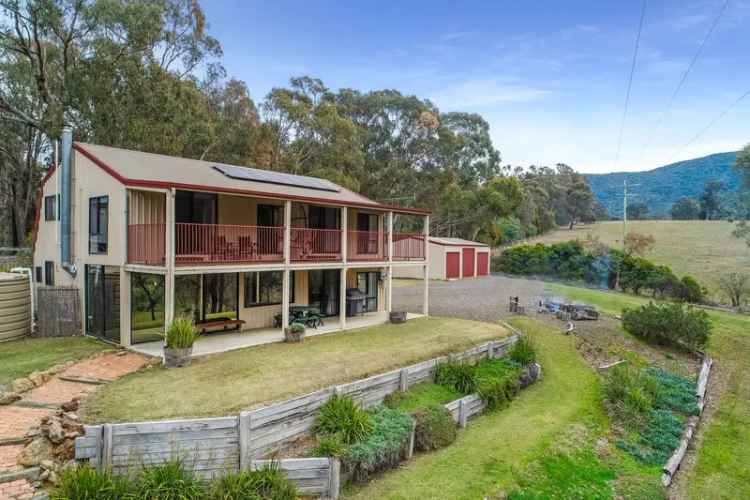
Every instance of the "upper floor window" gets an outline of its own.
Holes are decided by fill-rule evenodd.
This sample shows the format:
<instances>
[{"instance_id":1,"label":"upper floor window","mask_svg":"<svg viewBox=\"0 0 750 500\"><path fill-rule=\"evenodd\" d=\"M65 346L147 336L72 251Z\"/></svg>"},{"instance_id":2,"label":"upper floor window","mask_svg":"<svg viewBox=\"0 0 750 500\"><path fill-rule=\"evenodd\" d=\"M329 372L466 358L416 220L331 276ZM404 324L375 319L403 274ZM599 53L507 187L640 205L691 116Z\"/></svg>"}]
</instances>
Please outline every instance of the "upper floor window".
<instances>
[{"instance_id":1,"label":"upper floor window","mask_svg":"<svg viewBox=\"0 0 750 500\"><path fill-rule=\"evenodd\" d=\"M282 207L277 205L259 204L257 207L257 226L268 226L279 227L283 225L282 218L283 218Z\"/></svg>"},{"instance_id":2,"label":"upper floor window","mask_svg":"<svg viewBox=\"0 0 750 500\"><path fill-rule=\"evenodd\" d=\"M57 195L51 195L45 197L44 202L44 216L46 221L53 221L58 219L58 212L57 208L58 206L57 199L58 199Z\"/></svg>"},{"instance_id":3,"label":"upper floor window","mask_svg":"<svg viewBox=\"0 0 750 500\"><path fill-rule=\"evenodd\" d=\"M108 247L108 196L102 196L98 197L90 198L89 203L89 254L106 254Z\"/></svg>"}]
</instances>

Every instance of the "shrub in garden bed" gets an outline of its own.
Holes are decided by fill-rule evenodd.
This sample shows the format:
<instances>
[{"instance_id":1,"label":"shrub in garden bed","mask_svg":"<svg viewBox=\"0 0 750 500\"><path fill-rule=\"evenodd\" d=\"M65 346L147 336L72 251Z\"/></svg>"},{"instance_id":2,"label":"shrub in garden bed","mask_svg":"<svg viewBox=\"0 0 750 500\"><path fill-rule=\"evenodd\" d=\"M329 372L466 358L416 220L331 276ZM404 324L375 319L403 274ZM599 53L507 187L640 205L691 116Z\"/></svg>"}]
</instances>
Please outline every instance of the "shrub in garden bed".
<instances>
[{"instance_id":1,"label":"shrub in garden bed","mask_svg":"<svg viewBox=\"0 0 750 500\"><path fill-rule=\"evenodd\" d=\"M372 411L373 430L367 438L348 447L344 452L341 458L344 471L350 474L353 481L358 482L366 482L373 474L396 466L401 460L414 428L414 420L407 414L401 411L383 406L379 406Z\"/></svg>"},{"instance_id":2,"label":"shrub in garden bed","mask_svg":"<svg viewBox=\"0 0 750 500\"><path fill-rule=\"evenodd\" d=\"M333 395L319 410L313 430L316 435L323 436L337 434L344 444L352 444L366 438L373 431L373 425L370 414L359 406L351 397Z\"/></svg>"},{"instance_id":3,"label":"shrub in garden bed","mask_svg":"<svg viewBox=\"0 0 750 500\"><path fill-rule=\"evenodd\" d=\"M253 471L244 471L234 474L228 474L215 479L212 484L209 493L208 500L259 500L263 499L276 500L295 500L299 495L296 487L277 466L272 465Z\"/></svg>"},{"instance_id":4,"label":"shrub in garden bed","mask_svg":"<svg viewBox=\"0 0 750 500\"><path fill-rule=\"evenodd\" d=\"M520 365L511 360L501 359L490 360L485 361L477 365L476 379L476 391L479 396L486 404L489 410L494 410L506 407L509 403L518 393L520 389L519 378L522 370Z\"/></svg>"},{"instance_id":5,"label":"shrub in garden bed","mask_svg":"<svg viewBox=\"0 0 750 500\"><path fill-rule=\"evenodd\" d=\"M634 309L624 309L622 317L623 328L628 332L649 342L692 350L696 350L704 348L711 332L711 325L708 314L704 311L680 304L658 304L650 303Z\"/></svg>"},{"instance_id":6,"label":"shrub in garden bed","mask_svg":"<svg viewBox=\"0 0 750 500\"><path fill-rule=\"evenodd\" d=\"M457 433L457 426L450 413L442 404L431 404L424 408L416 411L413 414L415 421L415 449L419 451L430 451L439 449L449 445L456 439Z\"/></svg>"},{"instance_id":7,"label":"shrub in garden bed","mask_svg":"<svg viewBox=\"0 0 750 500\"><path fill-rule=\"evenodd\" d=\"M465 395L465 394L458 391L453 387L429 382L424 382L411 387L408 391L404 392L397 391L390 394L385 398L384 403L387 407L398 409L407 412L411 412L435 404L444 404L457 399Z\"/></svg>"},{"instance_id":8,"label":"shrub in garden bed","mask_svg":"<svg viewBox=\"0 0 750 500\"><path fill-rule=\"evenodd\" d=\"M655 465L663 465L677 447L683 430L685 416L697 414L698 410L695 400L695 383L685 378L654 367L643 369L624 365L618 365L610 370L605 377L603 386L607 408L624 429L624 436L617 445L642 462Z\"/></svg>"},{"instance_id":9,"label":"shrub in garden bed","mask_svg":"<svg viewBox=\"0 0 750 500\"><path fill-rule=\"evenodd\" d=\"M509 358L522 366L525 366L530 364L536 362L536 351L530 339L524 335L519 338L513 345L508 354Z\"/></svg>"},{"instance_id":10,"label":"shrub in garden bed","mask_svg":"<svg viewBox=\"0 0 750 500\"><path fill-rule=\"evenodd\" d=\"M470 364L466 362L452 361L440 363L436 366L434 379L436 383L450 387L463 394L468 394L474 392L476 388L476 365Z\"/></svg>"},{"instance_id":11,"label":"shrub in garden bed","mask_svg":"<svg viewBox=\"0 0 750 500\"><path fill-rule=\"evenodd\" d=\"M62 473L59 484L51 493L51 499L56 500L251 500L271 499L276 500L293 500L299 497L296 487L277 466L270 466L254 471L245 471L220 476L207 485L199 479L179 459L156 466L148 466L131 476L114 476L106 471L99 471L87 466L71 468Z\"/></svg>"}]
</instances>

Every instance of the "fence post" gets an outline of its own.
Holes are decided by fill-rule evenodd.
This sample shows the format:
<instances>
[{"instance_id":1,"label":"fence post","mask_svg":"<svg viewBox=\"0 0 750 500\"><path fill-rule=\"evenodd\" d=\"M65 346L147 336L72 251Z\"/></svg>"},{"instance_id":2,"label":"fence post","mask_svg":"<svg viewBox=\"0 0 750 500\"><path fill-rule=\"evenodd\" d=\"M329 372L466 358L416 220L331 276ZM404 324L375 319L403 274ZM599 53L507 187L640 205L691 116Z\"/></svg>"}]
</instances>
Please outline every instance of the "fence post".
<instances>
[{"instance_id":1,"label":"fence post","mask_svg":"<svg viewBox=\"0 0 750 500\"><path fill-rule=\"evenodd\" d=\"M408 388L408 370L403 368L400 372L399 389L402 392L406 392Z\"/></svg>"},{"instance_id":2,"label":"fence post","mask_svg":"<svg viewBox=\"0 0 750 500\"><path fill-rule=\"evenodd\" d=\"M493 340L488 343L488 359L490 360L494 359L495 355L496 342L497 341Z\"/></svg>"},{"instance_id":3,"label":"fence post","mask_svg":"<svg viewBox=\"0 0 750 500\"><path fill-rule=\"evenodd\" d=\"M459 410L458 423L461 428L465 428L467 424L467 414L465 403L463 398L459 400Z\"/></svg>"},{"instance_id":4,"label":"fence post","mask_svg":"<svg viewBox=\"0 0 750 500\"><path fill-rule=\"evenodd\" d=\"M249 470L252 459L250 451L250 437L251 415L250 411L242 411L238 417L239 445L239 464L240 470Z\"/></svg>"},{"instance_id":5,"label":"fence post","mask_svg":"<svg viewBox=\"0 0 750 500\"><path fill-rule=\"evenodd\" d=\"M102 450L102 454L100 462L101 466L101 470L106 471L111 469L112 463L113 434L112 424L106 423L103 427Z\"/></svg>"},{"instance_id":6,"label":"fence post","mask_svg":"<svg viewBox=\"0 0 750 500\"><path fill-rule=\"evenodd\" d=\"M340 461L335 458L329 458L329 473L328 496L329 499L334 500L338 499L340 491Z\"/></svg>"}]
</instances>

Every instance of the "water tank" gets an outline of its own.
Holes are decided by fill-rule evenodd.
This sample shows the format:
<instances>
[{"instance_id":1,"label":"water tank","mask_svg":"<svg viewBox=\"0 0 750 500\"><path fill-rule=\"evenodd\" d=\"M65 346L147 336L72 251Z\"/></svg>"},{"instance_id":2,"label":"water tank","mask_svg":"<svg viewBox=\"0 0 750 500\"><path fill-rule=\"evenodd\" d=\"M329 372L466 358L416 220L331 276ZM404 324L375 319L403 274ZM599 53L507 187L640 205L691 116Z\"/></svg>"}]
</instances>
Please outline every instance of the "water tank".
<instances>
[{"instance_id":1,"label":"water tank","mask_svg":"<svg viewBox=\"0 0 750 500\"><path fill-rule=\"evenodd\" d=\"M0 342L24 337L31 333L31 300L29 279L25 275L13 273L0 273Z\"/></svg>"}]
</instances>

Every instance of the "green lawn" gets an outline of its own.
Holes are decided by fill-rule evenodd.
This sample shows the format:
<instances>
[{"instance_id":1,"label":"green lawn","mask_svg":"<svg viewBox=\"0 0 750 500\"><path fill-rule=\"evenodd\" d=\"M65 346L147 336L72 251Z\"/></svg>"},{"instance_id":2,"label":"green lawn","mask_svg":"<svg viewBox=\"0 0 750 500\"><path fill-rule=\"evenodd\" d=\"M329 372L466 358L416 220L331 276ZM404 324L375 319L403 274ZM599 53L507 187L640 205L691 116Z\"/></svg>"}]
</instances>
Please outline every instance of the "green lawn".
<instances>
[{"instance_id":1,"label":"green lawn","mask_svg":"<svg viewBox=\"0 0 750 500\"><path fill-rule=\"evenodd\" d=\"M123 378L100 389L83 406L86 421L131 421L181 417L228 415L260 403L300 394L333 384L364 377L451 352L460 351L489 340L505 337L510 333L499 325L458 319L430 317L413 320L401 325L389 324L308 338L301 344L274 343L195 359L191 366L178 369L150 368Z\"/></svg>"},{"instance_id":2,"label":"green lawn","mask_svg":"<svg viewBox=\"0 0 750 500\"><path fill-rule=\"evenodd\" d=\"M346 491L346 498L365 499L456 499L501 498L501 492L511 492L514 498L612 498L616 492L629 492L631 498L639 496L637 492L659 493L657 469L639 466L609 445L600 457L593 451L596 438L606 433L608 424L602 408L598 377L585 363L576 350L574 338L561 335L557 329L527 318L516 318L514 324L531 336L537 347L543 370L543 380L526 389L504 410L484 415L470 422L451 446L430 454L420 454L397 470L389 472L364 487L353 487Z\"/></svg>"},{"instance_id":3,"label":"green lawn","mask_svg":"<svg viewBox=\"0 0 750 500\"><path fill-rule=\"evenodd\" d=\"M733 236L732 232L735 226L727 221L629 221L628 230L652 235L655 239L654 248L645 256L659 264L669 265L678 275L691 274L708 287L712 297L727 302L719 290L718 283L719 277L724 273L750 268L750 253L744 241ZM560 229L531 240L548 243L578 239L585 240L588 234L598 236L602 242L614 247L621 247L622 233L622 223L613 221L577 227L573 230Z\"/></svg>"},{"instance_id":4,"label":"green lawn","mask_svg":"<svg viewBox=\"0 0 750 500\"><path fill-rule=\"evenodd\" d=\"M702 440L695 467L691 468L680 485L686 496L697 499L710 498L750 498L750 405L750 317L723 312L709 311L714 327L709 349L716 362L712 371L711 400L701 428ZM607 293L561 285L550 285L554 290L572 299L585 301L596 305L609 313L619 313L623 306L631 306L647 302L646 299L615 293Z\"/></svg>"},{"instance_id":5,"label":"green lawn","mask_svg":"<svg viewBox=\"0 0 750 500\"><path fill-rule=\"evenodd\" d=\"M32 372L47 369L57 364L72 360L82 359L106 349L111 348L108 344L86 337L66 337L62 338L38 338L17 340L8 342L0 343L0 384L8 384L14 379L26 376Z\"/></svg>"}]
</instances>

